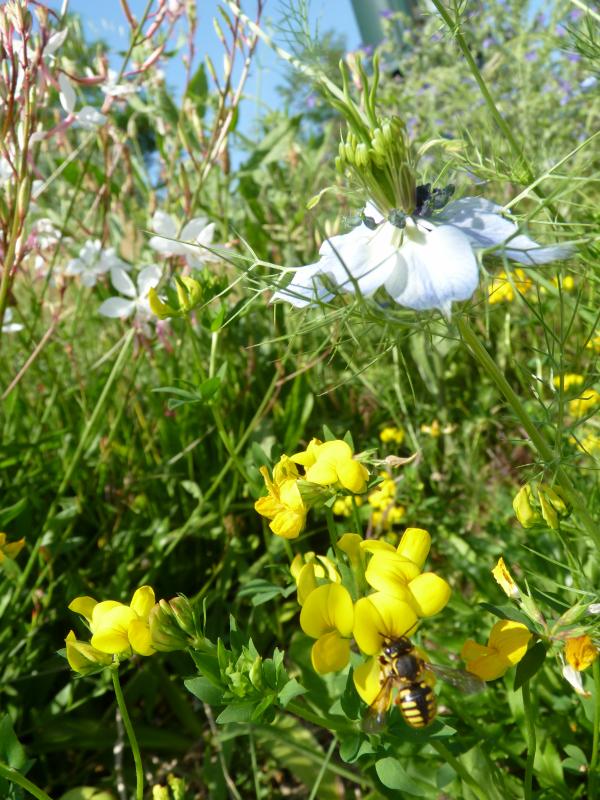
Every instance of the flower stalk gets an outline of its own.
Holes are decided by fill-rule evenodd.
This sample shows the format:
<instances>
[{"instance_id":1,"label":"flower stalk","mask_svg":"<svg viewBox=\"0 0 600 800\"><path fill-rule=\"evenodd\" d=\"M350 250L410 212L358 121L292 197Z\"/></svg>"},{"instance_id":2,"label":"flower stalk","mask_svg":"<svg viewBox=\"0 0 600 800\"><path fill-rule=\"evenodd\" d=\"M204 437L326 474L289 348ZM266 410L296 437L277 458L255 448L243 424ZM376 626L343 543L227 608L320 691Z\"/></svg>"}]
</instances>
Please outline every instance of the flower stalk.
<instances>
[{"instance_id":1,"label":"flower stalk","mask_svg":"<svg viewBox=\"0 0 600 800\"><path fill-rule=\"evenodd\" d=\"M553 465L556 479L577 516L596 547L600 547L600 534L592 518L589 514L583 499L560 464L556 464L556 457L551 447L543 434L529 415L520 399L508 382L506 378L477 336L467 319L458 317L456 321L461 336L467 347L480 366L488 375L502 394L527 433L531 443L540 456L547 465Z\"/></svg>"},{"instance_id":2,"label":"flower stalk","mask_svg":"<svg viewBox=\"0 0 600 800\"><path fill-rule=\"evenodd\" d=\"M140 750L135 733L126 705L118 674L118 668L113 668L111 673L115 694L118 706L128 738L134 760L136 775L136 800L143 800L144 780L143 770Z\"/></svg>"},{"instance_id":3,"label":"flower stalk","mask_svg":"<svg viewBox=\"0 0 600 800\"><path fill-rule=\"evenodd\" d=\"M529 681L525 681L522 686L522 693L526 732L527 744L527 756L524 783L524 796L525 800L531 800L532 796L532 787L533 771L536 748L536 736L534 718L534 712L532 704Z\"/></svg>"}]
</instances>

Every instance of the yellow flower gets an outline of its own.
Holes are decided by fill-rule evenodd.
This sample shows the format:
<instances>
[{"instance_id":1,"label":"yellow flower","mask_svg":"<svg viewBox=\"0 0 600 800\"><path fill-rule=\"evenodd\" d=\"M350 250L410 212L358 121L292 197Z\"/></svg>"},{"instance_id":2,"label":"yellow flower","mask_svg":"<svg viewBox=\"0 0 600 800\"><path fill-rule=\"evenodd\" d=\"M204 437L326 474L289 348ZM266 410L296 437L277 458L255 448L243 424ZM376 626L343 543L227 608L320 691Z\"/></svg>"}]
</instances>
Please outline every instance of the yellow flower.
<instances>
[{"instance_id":1,"label":"yellow flower","mask_svg":"<svg viewBox=\"0 0 600 800\"><path fill-rule=\"evenodd\" d=\"M346 496L342 497L338 497L335 501L332 508L333 514L336 516L340 516L347 517L351 516L353 508L352 501L352 496ZM363 501L360 497L355 498L357 499Z\"/></svg>"},{"instance_id":2,"label":"yellow flower","mask_svg":"<svg viewBox=\"0 0 600 800\"><path fill-rule=\"evenodd\" d=\"M368 705L372 704L375 699L378 695L381 689L381 665L377 656L373 656L354 669L353 676L354 684L357 691L362 700ZM419 648L415 647L414 649L420 658L425 661L429 661L427 655ZM432 686L435 682L435 677L432 671L427 674L427 683ZM390 692L390 705L392 700L392 696Z\"/></svg>"},{"instance_id":3,"label":"yellow flower","mask_svg":"<svg viewBox=\"0 0 600 800\"><path fill-rule=\"evenodd\" d=\"M340 670L348 664L350 653L350 637L352 633L354 621L354 610L350 594L341 584L331 583L316 588L306 597L300 616L300 624L303 631L309 636L317 640L311 651L311 659L313 667L319 674Z\"/></svg>"},{"instance_id":4,"label":"yellow flower","mask_svg":"<svg viewBox=\"0 0 600 800\"><path fill-rule=\"evenodd\" d=\"M496 565L492 570L493 577L508 597L514 599L518 598L520 594L519 589L508 569L502 557L500 557Z\"/></svg>"},{"instance_id":5,"label":"yellow flower","mask_svg":"<svg viewBox=\"0 0 600 800\"><path fill-rule=\"evenodd\" d=\"M369 473L365 466L354 458L352 450L348 444L341 440L335 440L322 443L314 438L308 445L307 450L292 456L292 460L305 467L305 480L324 487L343 488L356 494L362 494L366 489Z\"/></svg>"},{"instance_id":6,"label":"yellow flower","mask_svg":"<svg viewBox=\"0 0 600 800\"><path fill-rule=\"evenodd\" d=\"M290 571L297 585L297 595L298 603L302 606L310 593L323 581L338 583L342 582L340 576L331 560L325 556L316 555L313 551L303 555L298 553L294 558L290 567Z\"/></svg>"},{"instance_id":7,"label":"yellow flower","mask_svg":"<svg viewBox=\"0 0 600 800\"><path fill-rule=\"evenodd\" d=\"M368 495L368 502L373 508L381 510L386 509L394 501L396 493L396 484L394 480L390 478L387 472L383 472L379 475L385 479Z\"/></svg>"},{"instance_id":8,"label":"yellow flower","mask_svg":"<svg viewBox=\"0 0 600 800\"><path fill-rule=\"evenodd\" d=\"M266 467L261 467L260 472L264 479L268 492L267 496L259 498L255 504L255 510L263 516L271 520L269 527L275 534L287 539L297 538L300 533L305 527L307 510L305 506L297 484L297 480L299 476L296 466L287 456L283 456L274 468L272 481Z\"/></svg>"},{"instance_id":9,"label":"yellow flower","mask_svg":"<svg viewBox=\"0 0 600 800\"><path fill-rule=\"evenodd\" d=\"M111 656L96 649L89 644L76 639L75 633L71 630L65 639L67 660L72 670L84 675L93 673L111 664L113 660Z\"/></svg>"},{"instance_id":10,"label":"yellow flower","mask_svg":"<svg viewBox=\"0 0 600 800\"><path fill-rule=\"evenodd\" d=\"M348 558L352 567L363 563L364 559L363 551L361 545L363 540L359 534L353 533L344 533L338 540L336 545Z\"/></svg>"},{"instance_id":11,"label":"yellow flower","mask_svg":"<svg viewBox=\"0 0 600 800\"><path fill-rule=\"evenodd\" d=\"M413 606L409 602L381 592L376 592L366 597L359 599L355 605L354 612L354 627L353 632L357 645L365 655L375 655L379 654L386 640L399 638L408 634L415 628L418 622L418 618Z\"/></svg>"},{"instance_id":12,"label":"yellow flower","mask_svg":"<svg viewBox=\"0 0 600 800\"><path fill-rule=\"evenodd\" d=\"M493 278L488 287L488 304L494 304L504 302L512 302L515 297L515 291L521 294L525 294L531 289L533 284L531 280L522 269L517 268L512 271L511 279L509 279L506 271L501 271L498 275Z\"/></svg>"},{"instance_id":13,"label":"yellow flower","mask_svg":"<svg viewBox=\"0 0 600 800\"><path fill-rule=\"evenodd\" d=\"M149 623L150 612L155 604L155 595L151 587L144 586L136 590L129 606L111 600L99 602L88 596L78 597L69 604L69 609L82 615L88 622L92 635L90 644L94 649L106 654L113 655L130 654L134 652L148 657L156 651L152 645Z\"/></svg>"},{"instance_id":14,"label":"yellow flower","mask_svg":"<svg viewBox=\"0 0 600 800\"><path fill-rule=\"evenodd\" d=\"M584 376L580 374L569 373L562 376L563 385L565 391L567 391L574 387L580 386L584 381ZM555 376L553 379L553 384L555 388L560 388L561 380L561 376Z\"/></svg>"},{"instance_id":15,"label":"yellow flower","mask_svg":"<svg viewBox=\"0 0 600 800\"><path fill-rule=\"evenodd\" d=\"M567 639L565 646L565 657L568 664L575 670L580 672L588 668L595 660L598 656L598 650L592 641L588 634Z\"/></svg>"},{"instance_id":16,"label":"yellow flower","mask_svg":"<svg viewBox=\"0 0 600 800\"><path fill-rule=\"evenodd\" d=\"M466 640L461 652L461 658L467 662L465 669L485 681L491 681L504 675L509 669L520 661L526 653L532 634L525 625L511 620L500 620L492 627L487 646L481 645L472 640Z\"/></svg>"},{"instance_id":17,"label":"yellow flower","mask_svg":"<svg viewBox=\"0 0 600 800\"><path fill-rule=\"evenodd\" d=\"M420 427L421 432L426 433L434 438L438 438L441 434L441 427L439 422L436 418L430 425L422 424Z\"/></svg>"},{"instance_id":18,"label":"yellow flower","mask_svg":"<svg viewBox=\"0 0 600 800\"><path fill-rule=\"evenodd\" d=\"M389 443L393 443L400 446L403 442L406 434L402 428L391 426L386 426L381 431L379 435L381 442L385 444Z\"/></svg>"},{"instance_id":19,"label":"yellow flower","mask_svg":"<svg viewBox=\"0 0 600 800\"><path fill-rule=\"evenodd\" d=\"M596 353L600 353L600 335L595 334L588 340L586 344L586 348L594 350Z\"/></svg>"},{"instance_id":20,"label":"yellow flower","mask_svg":"<svg viewBox=\"0 0 600 800\"><path fill-rule=\"evenodd\" d=\"M587 433L580 439L578 439L571 437L570 441L577 446L580 451L591 456L597 456L600 452L600 436L594 433Z\"/></svg>"},{"instance_id":21,"label":"yellow flower","mask_svg":"<svg viewBox=\"0 0 600 800\"><path fill-rule=\"evenodd\" d=\"M563 291L571 292L575 287L575 283L573 277L570 275L566 275L562 280L560 285ZM559 281L557 277L552 277L551 281L558 289Z\"/></svg>"},{"instance_id":22,"label":"yellow flower","mask_svg":"<svg viewBox=\"0 0 600 800\"><path fill-rule=\"evenodd\" d=\"M588 388L577 398L570 401L568 405L571 416L578 418L585 416L600 404L600 394L595 388Z\"/></svg>"},{"instance_id":23,"label":"yellow flower","mask_svg":"<svg viewBox=\"0 0 600 800\"><path fill-rule=\"evenodd\" d=\"M0 532L0 564L6 558L15 559L26 543L24 537L14 542L9 543L6 541L7 537L6 533Z\"/></svg>"}]
</instances>

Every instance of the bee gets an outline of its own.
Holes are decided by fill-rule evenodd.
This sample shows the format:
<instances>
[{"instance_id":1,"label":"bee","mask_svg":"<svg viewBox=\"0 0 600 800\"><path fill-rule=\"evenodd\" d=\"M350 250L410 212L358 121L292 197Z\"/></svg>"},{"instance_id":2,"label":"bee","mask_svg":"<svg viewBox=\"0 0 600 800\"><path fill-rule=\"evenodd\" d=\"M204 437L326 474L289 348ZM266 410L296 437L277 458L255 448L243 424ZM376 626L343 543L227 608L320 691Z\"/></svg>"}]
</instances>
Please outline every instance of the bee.
<instances>
[{"instance_id":1,"label":"bee","mask_svg":"<svg viewBox=\"0 0 600 800\"><path fill-rule=\"evenodd\" d=\"M365 729L369 732L376 732L384 727L386 715L389 708L393 689L398 689L395 700L404 720L410 727L417 728L425 727L433 722L437 713L437 701L433 688L436 676L467 693L479 692L485 688L485 683L477 677L466 672L431 664L422 657L407 637L386 640L379 658L381 689L371 704L365 722Z\"/></svg>"}]
</instances>

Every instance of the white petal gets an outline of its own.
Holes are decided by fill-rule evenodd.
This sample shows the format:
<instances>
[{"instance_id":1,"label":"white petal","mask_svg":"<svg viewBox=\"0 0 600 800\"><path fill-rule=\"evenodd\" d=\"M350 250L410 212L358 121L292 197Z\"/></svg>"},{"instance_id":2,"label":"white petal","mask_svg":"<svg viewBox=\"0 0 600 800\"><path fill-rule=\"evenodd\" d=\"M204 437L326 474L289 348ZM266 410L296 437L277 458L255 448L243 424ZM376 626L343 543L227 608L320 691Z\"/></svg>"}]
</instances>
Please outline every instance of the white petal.
<instances>
[{"instance_id":1,"label":"white petal","mask_svg":"<svg viewBox=\"0 0 600 800\"><path fill-rule=\"evenodd\" d=\"M496 252L520 263L532 265L568 258L575 250L569 245L540 246L528 236L518 233L518 225L513 221L501 216L502 207L483 198L468 197L449 203L446 207L436 218L463 231L475 247L484 248L503 246Z\"/></svg>"},{"instance_id":2,"label":"white petal","mask_svg":"<svg viewBox=\"0 0 600 800\"><path fill-rule=\"evenodd\" d=\"M152 229L160 236L171 238L175 238L177 234L177 225L171 216L165 212L158 209L154 214L151 221Z\"/></svg>"},{"instance_id":3,"label":"white petal","mask_svg":"<svg viewBox=\"0 0 600 800\"><path fill-rule=\"evenodd\" d=\"M61 72L58 77L59 87L60 87L59 98L61 104L65 111L69 113L73 113L76 105L76 94L70 81L65 74Z\"/></svg>"},{"instance_id":4,"label":"white petal","mask_svg":"<svg viewBox=\"0 0 600 800\"><path fill-rule=\"evenodd\" d=\"M122 268L116 267L112 267L110 271L111 283L116 290L127 297L131 298L135 298L137 295L135 287L130 277Z\"/></svg>"},{"instance_id":5,"label":"white petal","mask_svg":"<svg viewBox=\"0 0 600 800\"><path fill-rule=\"evenodd\" d=\"M382 215L371 201L368 201L366 204L363 212L366 217L370 217L377 223L381 223L384 219L383 215Z\"/></svg>"},{"instance_id":6,"label":"white petal","mask_svg":"<svg viewBox=\"0 0 600 800\"><path fill-rule=\"evenodd\" d=\"M44 51L44 55L53 54L56 50L60 48L64 42L68 34L68 28L65 28L64 30L56 32L50 36L46 44Z\"/></svg>"},{"instance_id":7,"label":"white petal","mask_svg":"<svg viewBox=\"0 0 600 800\"><path fill-rule=\"evenodd\" d=\"M116 297L111 297L103 302L98 309L98 313L109 318L124 318L130 315L135 308L135 301L125 299Z\"/></svg>"},{"instance_id":8,"label":"white petal","mask_svg":"<svg viewBox=\"0 0 600 800\"><path fill-rule=\"evenodd\" d=\"M80 280L83 285L90 288L96 285L98 275L93 271L88 270L81 273Z\"/></svg>"},{"instance_id":9,"label":"white petal","mask_svg":"<svg viewBox=\"0 0 600 800\"><path fill-rule=\"evenodd\" d=\"M2 333L14 333L18 332L23 329L24 326L22 324L14 323L7 324L2 324Z\"/></svg>"},{"instance_id":10,"label":"white petal","mask_svg":"<svg viewBox=\"0 0 600 800\"><path fill-rule=\"evenodd\" d=\"M297 269L291 282L284 288L273 295L271 302L281 300L286 301L298 308L304 307L315 301L328 302L334 295L325 288L319 279L319 275L323 274L321 270L321 261L314 264L304 266Z\"/></svg>"},{"instance_id":11,"label":"white petal","mask_svg":"<svg viewBox=\"0 0 600 800\"><path fill-rule=\"evenodd\" d=\"M213 240L215 228L215 223L211 223L206 225L196 238L196 243L204 245L211 245ZM208 256L213 254L207 253Z\"/></svg>"},{"instance_id":12,"label":"white petal","mask_svg":"<svg viewBox=\"0 0 600 800\"><path fill-rule=\"evenodd\" d=\"M569 665L564 665L562 671L563 676L575 690L577 694L586 697L591 696L590 693L584 690L581 673Z\"/></svg>"},{"instance_id":13,"label":"white petal","mask_svg":"<svg viewBox=\"0 0 600 800\"><path fill-rule=\"evenodd\" d=\"M106 120L106 116L91 106L84 106L77 114L77 119L81 126L87 130L91 130L103 124Z\"/></svg>"},{"instance_id":14,"label":"white petal","mask_svg":"<svg viewBox=\"0 0 600 800\"><path fill-rule=\"evenodd\" d=\"M187 222L184 226L182 230L179 238L184 241L194 241L200 235L207 224L207 220L202 217L196 217Z\"/></svg>"},{"instance_id":15,"label":"white petal","mask_svg":"<svg viewBox=\"0 0 600 800\"><path fill-rule=\"evenodd\" d=\"M75 258L70 260L65 270L65 274L68 276L73 276L79 274L83 271L84 267L83 262L79 258Z\"/></svg>"},{"instance_id":16,"label":"white petal","mask_svg":"<svg viewBox=\"0 0 600 800\"><path fill-rule=\"evenodd\" d=\"M423 234L421 228L417 234L407 228L401 250L401 254L407 265L407 287L393 298L400 304L418 310L437 308L449 316L452 301L465 300L471 297L478 284L478 270L477 263L468 239L461 231L449 226L441 226Z\"/></svg>"},{"instance_id":17,"label":"white petal","mask_svg":"<svg viewBox=\"0 0 600 800\"><path fill-rule=\"evenodd\" d=\"M337 283L345 290L354 292L357 284L361 293L366 296L373 294L379 287L383 285L398 264L398 247L394 240L399 237L399 231L387 222L373 231L361 224L348 233L332 237L324 242L320 250L323 260L322 271L334 275Z\"/></svg>"},{"instance_id":18,"label":"white petal","mask_svg":"<svg viewBox=\"0 0 600 800\"><path fill-rule=\"evenodd\" d=\"M150 288L155 288L159 282L162 274L161 268L155 265L150 265L141 270L137 278L138 290L138 297L144 300L147 296Z\"/></svg>"}]
</instances>

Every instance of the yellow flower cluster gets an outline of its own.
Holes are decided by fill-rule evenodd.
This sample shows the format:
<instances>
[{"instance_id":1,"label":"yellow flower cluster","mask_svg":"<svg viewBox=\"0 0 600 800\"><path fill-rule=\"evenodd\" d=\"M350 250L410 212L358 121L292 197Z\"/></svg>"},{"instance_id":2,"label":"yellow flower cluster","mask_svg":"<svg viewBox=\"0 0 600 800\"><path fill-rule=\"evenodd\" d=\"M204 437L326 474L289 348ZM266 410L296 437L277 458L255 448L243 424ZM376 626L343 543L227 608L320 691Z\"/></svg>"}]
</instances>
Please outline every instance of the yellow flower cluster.
<instances>
[{"instance_id":1,"label":"yellow flower cluster","mask_svg":"<svg viewBox=\"0 0 600 800\"><path fill-rule=\"evenodd\" d=\"M507 272L503 270L496 276L491 281L488 288L488 303L493 304L504 302L512 302L515 297L515 293L525 294L534 287L531 279L527 276L524 270L520 268L514 269L509 279Z\"/></svg>"},{"instance_id":2,"label":"yellow flower cluster","mask_svg":"<svg viewBox=\"0 0 600 800\"><path fill-rule=\"evenodd\" d=\"M431 544L431 537L427 531L410 527L404 533L397 548L380 540L364 539L357 534L347 533L338 540L337 549L346 556L353 580L351 585L345 586L340 575L348 575L348 570L338 570L331 559L311 553L294 559L292 570L298 589L298 599L301 606L300 624L303 631L316 640L311 652L314 670L321 674L341 669L348 663L352 636L363 654L369 657L354 673L355 684L358 692L367 703L371 703L380 688L378 656L385 642L407 635L416 629L420 620L438 614L450 599L451 590L447 582L433 572L422 572Z\"/></svg>"},{"instance_id":3,"label":"yellow flower cluster","mask_svg":"<svg viewBox=\"0 0 600 800\"><path fill-rule=\"evenodd\" d=\"M387 472L383 471L378 474L382 481L367 495L367 501L371 509L371 525L377 530L389 531L395 526L401 524L405 516L405 508L395 502L396 492L396 483ZM360 496L350 497L337 498L333 506L333 513L337 516L350 517L353 511L353 505L362 506L362 500Z\"/></svg>"},{"instance_id":4,"label":"yellow flower cluster","mask_svg":"<svg viewBox=\"0 0 600 800\"><path fill-rule=\"evenodd\" d=\"M284 454L274 468L272 479L266 467L260 469L268 492L267 496L259 498L254 507L258 513L270 520L270 528L275 534L287 539L297 538L305 526L307 513L311 505L311 500L306 498L325 499L344 490L359 495L366 491L369 473L366 467L356 459L350 446L344 440L321 441L313 438L305 450L289 457ZM305 492L300 492L302 484Z\"/></svg>"},{"instance_id":5,"label":"yellow flower cluster","mask_svg":"<svg viewBox=\"0 0 600 800\"><path fill-rule=\"evenodd\" d=\"M400 445L404 442L405 437L405 433L403 429L395 426L385 426L380 432L379 437L382 443Z\"/></svg>"}]
</instances>

